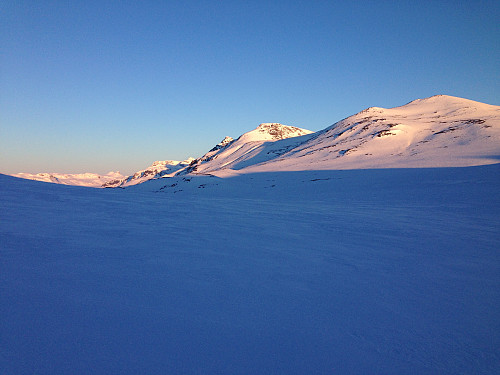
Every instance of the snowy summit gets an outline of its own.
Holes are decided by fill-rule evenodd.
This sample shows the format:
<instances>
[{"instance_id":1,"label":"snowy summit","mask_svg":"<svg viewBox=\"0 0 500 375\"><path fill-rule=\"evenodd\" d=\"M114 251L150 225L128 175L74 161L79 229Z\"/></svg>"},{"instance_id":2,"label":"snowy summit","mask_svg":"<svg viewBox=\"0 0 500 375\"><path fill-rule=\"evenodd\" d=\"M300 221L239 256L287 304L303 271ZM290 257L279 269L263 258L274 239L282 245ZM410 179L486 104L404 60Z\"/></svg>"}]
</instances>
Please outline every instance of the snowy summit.
<instances>
[{"instance_id":1,"label":"snowy summit","mask_svg":"<svg viewBox=\"0 0 500 375\"><path fill-rule=\"evenodd\" d=\"M271 150L276 141L281 140L292 139L304 135L313 133L311 131L296 127L284 125L277 123L262 123L255 129L242 135L234 141L228 136L220 143L206 154L193 162L187 172L207 173L222 169L240 169L248 165L261 161L268 160L274 156Z\"/></svg>"}]
</instances>

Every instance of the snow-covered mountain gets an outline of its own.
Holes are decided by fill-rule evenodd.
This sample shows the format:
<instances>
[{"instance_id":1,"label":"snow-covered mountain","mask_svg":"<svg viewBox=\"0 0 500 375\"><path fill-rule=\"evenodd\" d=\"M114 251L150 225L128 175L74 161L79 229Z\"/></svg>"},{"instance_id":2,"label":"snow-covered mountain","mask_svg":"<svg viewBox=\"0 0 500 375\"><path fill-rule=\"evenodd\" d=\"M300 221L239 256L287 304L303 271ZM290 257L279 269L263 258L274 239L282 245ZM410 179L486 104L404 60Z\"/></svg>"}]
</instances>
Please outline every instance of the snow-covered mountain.
<instances>
[{"instance_id":1,"label":"snow-covered mountain","mask_svg":"<svg viewBox=\"0 0 500 375\"><path fill-rule=\"evenodd\" d=\"M227 137L200 158L181 161L157 161L149 167L125 178L116 171L104 176L95 174L67 175L42 173L37 175L20 173L14 176L50 182L99 187L124 187L141 183L153 179L191 174L208 174L222 176L245 173L283 171L428 167L458 167L498 163L500 159L500 107L470 100L446 95L438 95L427 98L415 100L405 105L390 109L371 107L315 133L308 130L276 123L265 123L235 139Z\"/></svg>"},{"instance_id":2,"label":"snow-covered mountain","mask_svg":"<svg viewBox=\"0 0 500 375\"><path fill-rule=\"evenodd\" d=\"M209 152L210 158L203 158L191 169L191 173L209 173L221 176L234 173L245 173L267 171L313 170L322 169L338 169L470 166L497 163L500 155L500 107L445 95L439 95L428 98L415 100L403 106L390 109L371 107L345 119L321 131L310 134L306 131L297 137L286 139L267 138L255 143L253 136L260 133L255 131L247 133L226 147Z\"/></svg>"},{"instance_id":3,"label":"snow-covered mountain","mask_svg":"<svg viewBox=\"0 0 500 375\"><path fill-rule=\"evenodd\" d=\"M188 158L187 160L181 161L168 160L164 161L155 161L151 166L132 175L124 178L118 178L102 184L102 187L122 187L134 185L153 179L164 177L171 176L180 170L186 168L195 158Z\"/></svg>"},{"instance_id":4,"label":"snow-covered mountain","mask_svg":"<svg viewBox=\"0 0 500 375\"><path fill-rule=\"evenodd\" d=\"M112 181L116 180L120 180L125 177L119 172L110 172L105 175L101 175L93 173L72 174L52 173L37 173L39 174L22 173L14 174L13 176L21 178L39 181L70 185L78 186L99 187Z\"/></svg>"},{"instance_id":5,"label":"snow-covered mountain","mask_svg":"<svg viewBox=\"0 0 500 375\"><path fill-rule=\"evenodd\" d=\"M312 131L296 127L284 125L277 123L262 123L255 129L242 135L237 140L227 137L203 156L191 163L191 166L181 173L207 173L222 169L241 169L247 166L264 162L270 160L280 153L288 147L296 147L299 143L295 140L301 136L314 133Z\"/></svg>"}]
</instances>

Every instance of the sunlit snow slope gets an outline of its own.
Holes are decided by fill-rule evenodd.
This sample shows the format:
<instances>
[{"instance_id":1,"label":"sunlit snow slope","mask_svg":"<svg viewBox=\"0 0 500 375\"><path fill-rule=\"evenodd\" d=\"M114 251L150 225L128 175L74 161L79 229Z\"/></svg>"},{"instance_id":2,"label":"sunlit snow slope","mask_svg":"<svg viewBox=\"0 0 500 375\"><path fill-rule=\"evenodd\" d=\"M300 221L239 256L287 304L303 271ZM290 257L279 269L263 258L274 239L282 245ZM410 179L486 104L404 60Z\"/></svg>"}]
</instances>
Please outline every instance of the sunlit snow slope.
<instances>
[{"instance_id":1,"label":"sunlit snow slope","mask_svg":"<svg viewBox=\"0 0 500 375\"><path fill-rule=\"evenodd\" d=\"M319 132L291 139L265 142L255 148L250 141L219 150L212 160L199 167L195 172L208 172L220 175L236 170L240 173L263 171L333 169L386 168L411 167L439 167L468 166L498 163L500 159L500 107L445 95L439 95L428 98L416 100L406 105L390 109L372 107L345 119Z\"/></svg>"}]
</instances>

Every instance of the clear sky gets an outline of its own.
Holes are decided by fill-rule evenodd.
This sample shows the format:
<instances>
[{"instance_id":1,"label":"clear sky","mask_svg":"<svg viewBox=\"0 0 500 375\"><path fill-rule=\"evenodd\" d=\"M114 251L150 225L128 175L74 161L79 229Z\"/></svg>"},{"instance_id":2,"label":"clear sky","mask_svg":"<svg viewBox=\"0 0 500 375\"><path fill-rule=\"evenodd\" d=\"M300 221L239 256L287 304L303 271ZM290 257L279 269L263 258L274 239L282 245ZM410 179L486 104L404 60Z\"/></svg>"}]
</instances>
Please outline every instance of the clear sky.
<instances>
[{"instance_id":1,"label":"clear sky","mask_svg":"<svg viewBox=\"0 0 500 375\"><path fill-rule=\"evenodd\" d=\"M228 134L235 138L264 122L278 122L317 131L370 106L395 107L418 98L444 93L500 106L500 1L236 1L91 1L23 1L5 0L0 7L0 173L37 172L80 173L85 172L105 173L115 169L127 175L149 166L153 161L201 156Z\"/></svg>"}]
</instances>

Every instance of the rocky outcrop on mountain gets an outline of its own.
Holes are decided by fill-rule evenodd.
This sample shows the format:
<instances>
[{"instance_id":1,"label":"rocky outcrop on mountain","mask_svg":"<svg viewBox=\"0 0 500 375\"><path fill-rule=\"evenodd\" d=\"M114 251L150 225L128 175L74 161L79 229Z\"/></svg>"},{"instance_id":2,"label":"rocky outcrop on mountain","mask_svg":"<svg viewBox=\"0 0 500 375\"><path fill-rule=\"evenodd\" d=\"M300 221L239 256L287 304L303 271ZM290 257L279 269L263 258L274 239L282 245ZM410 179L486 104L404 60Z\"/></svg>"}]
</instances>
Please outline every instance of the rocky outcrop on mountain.
<instances>
[{"instance_id":1,"label":"rocky outcrop on mountain","mask_svg":"<svg viewBox=\"0 0 500 375\"><path fill-rule=\"evenodd\" d=\"M262 123L254 130L250 132L244 134L241 138L247 141L277 140L285 139L307 134L311 133L311 131L292 126L284 125L277 123Z\"/></svg>"},{"instance_id":2,"label":"rocky outcrop on mountain","mask_svg":"<svg viewBox=\"0 0 500 375\"><path fill-rule=\"evenodd\" d=\"M217 151L227 146L233 142L235 140L227 135L224 139L208 152L212 152Z\"/></svg>"},{"instance_id":3,"label":"rocky outcrop on mountain","mask_svg":"<svg viewBox=\"0 0 500 375\"><path fill-rule=\"evenodd\" d=\"M233 143L234 139L228 136L226 136L223 140L211 149L203 156L199 158L192 160L188 167L178 172L177 175L181 175L188 174L197 170L197 166L203 162L207 162L211 160L216 156L218 152Z\"/></svg>"}]
</instances>

